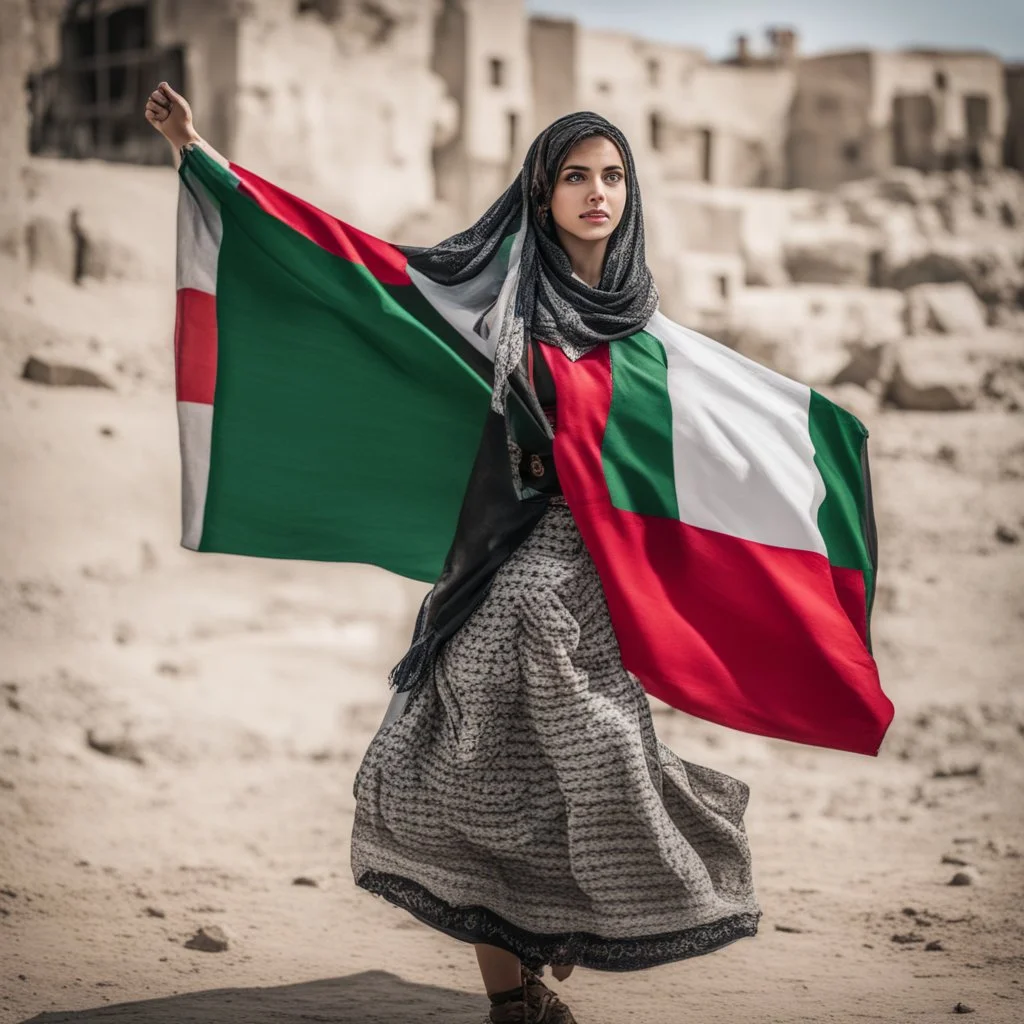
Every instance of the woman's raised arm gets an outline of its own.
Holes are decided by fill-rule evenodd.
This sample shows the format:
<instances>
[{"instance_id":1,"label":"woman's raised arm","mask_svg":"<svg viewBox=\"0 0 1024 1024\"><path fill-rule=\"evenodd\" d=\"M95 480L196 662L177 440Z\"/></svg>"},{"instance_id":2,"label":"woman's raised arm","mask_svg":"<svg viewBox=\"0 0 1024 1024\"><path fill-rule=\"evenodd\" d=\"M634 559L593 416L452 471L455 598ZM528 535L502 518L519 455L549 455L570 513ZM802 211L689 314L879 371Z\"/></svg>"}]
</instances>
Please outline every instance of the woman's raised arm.
<instances>
[{"instance_id":1,"label":"woman's raised arm","mask_svg":"<svg viewBox=\"0 0 1024 1024\"><path fill-rule=\"evenodd\" d=\"M180 159L180 148L188 143L197 145L225 167L229 166L228 160L201 137L196 130L193 121L191 107L185 98L172 89L167 82L161 82L148 98L144 115L151 125L165 137L174 150L176 167Z\"/></svg>"}]
</instances>

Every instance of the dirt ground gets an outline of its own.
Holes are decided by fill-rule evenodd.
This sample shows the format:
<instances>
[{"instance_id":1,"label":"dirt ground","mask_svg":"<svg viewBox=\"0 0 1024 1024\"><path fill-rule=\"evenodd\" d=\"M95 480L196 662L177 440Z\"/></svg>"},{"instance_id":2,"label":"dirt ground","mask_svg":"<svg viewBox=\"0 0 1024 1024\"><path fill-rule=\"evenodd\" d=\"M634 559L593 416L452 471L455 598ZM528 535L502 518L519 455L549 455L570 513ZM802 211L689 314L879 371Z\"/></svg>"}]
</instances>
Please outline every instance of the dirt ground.
<instances>
[{"instance_id":1,"label":"dirt ground","mask_svg":"<svg viewBox=\"0 0 1024 1024\"><path fill-rule=\"evenodd\" d=\"M179 548L178 453L171 364L173 174L161 169L136 175L139 219L119 230L147 238L146 272L77 286L40 272L0 302L0 1020L250 1024L309 1021L477 1024L487 1011L473 952L354 886L348 858L353 772L387 705L386 671L402 652L422 587L368 567L197 555ZM747 821L763 915L759 934L708 956L630 975L578 970L560 988L582 1024L934 1022L970 1006L977 1022L1024 1022L1024 690L1024 427L1021 413L992 410L945 414L883 411L869 421L881 552L874 630L883 683L897 715L877 759L774 741L706 724L653 702L659 736L681 756L742 778L752 789ZM112 388L51 387L19 379L29 354L72 361L104 373ZM36 201L72 202L84 178L66 181L46 165ZM227 950L208 952L186 946L198 928L217 926L227 936Z\"/></svg>"}]
</instances>

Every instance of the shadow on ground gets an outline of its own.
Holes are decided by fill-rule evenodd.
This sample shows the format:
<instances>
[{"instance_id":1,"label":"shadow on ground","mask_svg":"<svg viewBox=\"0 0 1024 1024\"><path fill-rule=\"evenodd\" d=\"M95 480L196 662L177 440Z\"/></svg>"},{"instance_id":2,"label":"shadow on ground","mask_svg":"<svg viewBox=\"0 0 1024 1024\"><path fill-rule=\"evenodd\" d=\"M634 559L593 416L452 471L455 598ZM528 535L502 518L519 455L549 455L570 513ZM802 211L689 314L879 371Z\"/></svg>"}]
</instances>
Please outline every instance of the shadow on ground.
<instances>
[{"instance_id":1,"label":"shadow on ground","mask_svg":"<svg viewBox=\"0 0 1024 1024\"><path fill-rule=\"evenodd\" d=\"M349 976L268 988L226 988L73 1011L44 1012L26 1020L21 1024L58 1024L62 1022L114 1021L126 1024L294 1024L317 1022L335 1024L421 1024L432 1021L447 1024L478 1024L487 1017L487 998L438 986L414 984L385 971L369 971Z\"/></svg>"}]
</instances>

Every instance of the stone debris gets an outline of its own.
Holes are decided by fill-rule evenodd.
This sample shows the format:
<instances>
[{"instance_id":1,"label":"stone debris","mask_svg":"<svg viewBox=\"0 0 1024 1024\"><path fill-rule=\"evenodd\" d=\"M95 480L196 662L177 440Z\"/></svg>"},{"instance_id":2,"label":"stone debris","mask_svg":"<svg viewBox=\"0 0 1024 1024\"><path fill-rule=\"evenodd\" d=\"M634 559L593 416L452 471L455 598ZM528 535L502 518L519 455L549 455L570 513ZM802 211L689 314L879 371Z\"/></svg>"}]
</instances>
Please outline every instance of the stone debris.
<instances>
[{"instance_id":1,"label":"stone debris","mask_svg":"<svg viewBox=\"0 0 1024 1024\"><path fill-rule=\"evenodd\" d=\"M978 873L973 867L966 867L964 870L958 871L953 875L948 884L951 886L967 886L976 884L978 880Z\"/></svg>"},{"instance_id":2,"label":"stone debris","mask_svg":"<svg viewBox=\"0 0 1024 1024\"><path fill-rule=\"evenodd\" d=\"M145 760L134 741L128 736L125 730L107 726L96 726L86 730L86 742L91 749L110 757L131 762L141 766L145 765Z\"/></svg>"},{"instance_id":3,"label":"stone debris","mask_svg":"<svg viewBox=\"0 0 1024 1024\"><path fill-rule=\"evenodd\" d=\"M952 765L945 767L936 768L933 772L932 777L938 779L949 778L972 777L980 777L982 773L982 766L981 762L972 762L972 763L961 765Z\"/></svg>"},{"instance_id":4,"label":"stone debris","mask_svg":"<svg viewBox=\"0 0 1024 1024\"><path fill-rule=\"evenodd\" d=\"M21 375L23 379L50 386L76 386L112 389L112 385L97 373L87 368L69 364L58 363L31 356L24 363Z\"/></svg>"},{"instance_id":5,"label":"stone debris","mask_svg":"<svg viewBox=\"0 0 1024 1024\"><path fill-rule=\"evenodd\" d=\"M206 952L221 952L229 949L229 940L227 935L220 926L203 926L188 940L184 944L185 948Z\"/></svg>"},{"instance_id":6,"label":"stone debris","mask_svg":"<svg viewBox=\"0 0 1024 1024\"><path fill-rule=\"evenodd\" d=\"M970 286L961 281L945 284L921 284L906 290L908 332L913 335L935 332L946 334L970 334L984 331L987 326L985 307Z\"/></svg>"},{"instance_id":7,"label":"stone debris","mask_svg":"<svg viewBox=\"0 0 1024 1024\"><path fill-rule=\"evenodd\" d=\"M983 368L969 359L965 353L945 347L942 341L935 342L915 339L900 343L897 348L892 377L886 392L886 401L902 410L938 412L968 410L976 407L981 396Z\"/></svg>"},{"instance_id":8,"label":"stone debris","mask_svg":"<svg viewBox=\"0 0 1024 1024\"><path fill-rule=\"evenodd\" d=\"M1007 545L1015 545L1020 543L1021 538L1020 531L1013 527L1003 523L999 523L995 529L994 534L995 539Z\"/></svg>"}]
</instances>

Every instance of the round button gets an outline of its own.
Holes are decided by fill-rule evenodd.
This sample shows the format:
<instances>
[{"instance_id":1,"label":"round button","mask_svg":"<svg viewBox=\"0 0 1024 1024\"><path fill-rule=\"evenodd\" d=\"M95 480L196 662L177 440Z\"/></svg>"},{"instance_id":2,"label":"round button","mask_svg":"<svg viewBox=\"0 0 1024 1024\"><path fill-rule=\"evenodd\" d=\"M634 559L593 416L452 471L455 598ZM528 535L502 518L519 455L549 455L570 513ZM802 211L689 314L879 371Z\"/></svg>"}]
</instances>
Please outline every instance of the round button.
<instances>
[{"instance_id":1,"label":"round button","mask_svg":"<svg viewBox=\"0 0 1024 1024\"><path fill-rule=\"evenodd\" d=\"M530 470L532 475L537 478L542 477L545 473L543 462L540 456L534 453L530 458Z\"/></svg>"}]
</instances>

